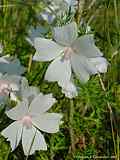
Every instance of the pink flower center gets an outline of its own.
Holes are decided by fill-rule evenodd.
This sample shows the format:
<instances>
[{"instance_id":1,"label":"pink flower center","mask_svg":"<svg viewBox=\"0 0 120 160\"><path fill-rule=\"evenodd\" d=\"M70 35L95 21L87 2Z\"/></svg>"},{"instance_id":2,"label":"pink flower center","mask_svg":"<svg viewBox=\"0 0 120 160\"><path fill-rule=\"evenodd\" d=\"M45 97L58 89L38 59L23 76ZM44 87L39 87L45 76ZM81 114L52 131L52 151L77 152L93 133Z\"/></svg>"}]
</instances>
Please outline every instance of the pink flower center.
<instances>
[{"instance_id":1,"label":"pink flower center","mask_svg":"<svg viewBox=\"0 0 120 160\"><path fill-rule=\"evenodd\" d=\"M9 95L9 90L10 90L9 86L9 82L8 81L0 80L0 95L3 96Z\"/></svg>"},{"instance_id":2,"label":"pink flower center","mask_svg":"<svg viewBox=\"0 0 120 160\"><path fill-rule=\"evenodd\" d=\"M31 116L27 115L23 117L22 120L23 125L27 127L25 128L31 128L32 126L32 120Z\"/></svg>"},{"instance_id":3,"label":"pink flower center","mask_svg":"<svg viewBox=\"0 0 120 160\"><path fill-rule=\"evenodd\" d=\"M64 52L64 59L66 60L70 59L70 57L73 52L72 48L70 47L65 47Z\"/></svg>"}]
</instances>

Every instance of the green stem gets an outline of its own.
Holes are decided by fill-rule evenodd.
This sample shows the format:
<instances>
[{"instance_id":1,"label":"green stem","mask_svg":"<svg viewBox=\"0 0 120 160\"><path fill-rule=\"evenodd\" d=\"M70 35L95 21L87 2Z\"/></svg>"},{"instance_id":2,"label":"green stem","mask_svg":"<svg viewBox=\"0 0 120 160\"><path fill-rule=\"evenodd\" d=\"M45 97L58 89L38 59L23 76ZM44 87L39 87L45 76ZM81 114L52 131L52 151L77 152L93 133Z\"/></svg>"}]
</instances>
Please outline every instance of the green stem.
<instances>
[{"instance_id":1,"label":"green stem","mask_svg":"<svg viewBox=\"0 0 120 160\"><path fill-rule=\"evenodd\" d=\"M35 134L32 140L28 153L25 160L28 160L28 158L30 154L31 149L34 142L37 131L37 130L36 128Z\"/></svg>"},{"instance_id":2,"label":"green stem","mask_svg":"<svg viewBox=\"0 0 120 160\"><path fill-rule=\"evenodd\" d=\"M120 160L120 155L119 150L120 152L119 143L119 136L117 132L117 160Z\"/></svg>"},{"instance_id":3,"label":"green stem","mask_svg":"<svg viewBox=\"0 0 120 160\"><path fill-rule=\"evenodd\" d=\"M76 23L79 24L80 22L83 11L85 3L85 0L77 0L78 2L77 3L77 7L75 17Z\"/></svg>"},{"instance_id":4,"label":"green stem","mask_svg":"<svg viewBox=\"0 0 120 160\"><path fill-rule=\"evenodd\" d=\"M28 72L29 74L31 69L32 63L32 55L31 53L29 57L28 68Z\"/></svg>"},{"instance_id":5,"label":"green stem","mask_svg":"<svg viewBox=\"0 0 120 160\"><path fill-rule=\"evenodd\" d=\"M2 10L3 10L3 17L4 15L3 20L3 33L6 33L7 24L8 12L9 12L8 7L8 0L3 0L3 5L1 6L4 6ZM5 45L5 38L3 34L3 38L2 41L4 47Z\"/></svg>"},{"instance_id":6,"label":"green stem","mask_svg":"<svg viewBox=\"0 0 120 160\"><path fill-rule=\"evenodd\" d=\"M4 160L8 160L11 149L10 145L8 151Z\"/></svg>"},{"instance_id":7,"label":"green stem","mask_svg":"<svg viewBox=\"0 0 120 160\"><path fill-rule=\"evenodd\" d=\"M113 114L111 106L108 100L107 103L106 101L110 114L110 121L111 125L112 135L114 146L115 157L117 157L117 150L116 145L114 132L113 121ZM100 74L98 74L101 86L103 91L104 91L105 95L106 99L107 98L106 89L103 81Z\"/></svg>"},{"instance_id":8,"label":"green stem","mask_svg":"<svg viewBox=\"0 0 120 160\"><path fill-rule=\"evenodd\" d=\"M69 118L69 130L71 142L71 146L70 150L73 151L75 150L75 146L74 135L73 124L74 110L74 103L72 98L70 101L70 105ZM70 152L70 151L69 150L69 152Z\"/></svg>"},{"instance_id":9,"label":"green stem","mask_svg":"<svg viewBox=\"0 0 120 160\"><path fill-rule=\"evenodd\" d=\"M118 1L114 0L114 8L115 16L115 20L116 26L119 32L119 22L118 24L119 20L117 7L117 2Z\"/></svg>"},{"instance_id":10,"label":"green stem","mask_svg":"<svg viewBox=\"0 0 120 160\"><path fill-rule=\"evenodd\" d=\"M94 4L95 4L96 0L92 0L92 1L88 7L88 9L91 9Z\"/></svg>"}]
</instances>

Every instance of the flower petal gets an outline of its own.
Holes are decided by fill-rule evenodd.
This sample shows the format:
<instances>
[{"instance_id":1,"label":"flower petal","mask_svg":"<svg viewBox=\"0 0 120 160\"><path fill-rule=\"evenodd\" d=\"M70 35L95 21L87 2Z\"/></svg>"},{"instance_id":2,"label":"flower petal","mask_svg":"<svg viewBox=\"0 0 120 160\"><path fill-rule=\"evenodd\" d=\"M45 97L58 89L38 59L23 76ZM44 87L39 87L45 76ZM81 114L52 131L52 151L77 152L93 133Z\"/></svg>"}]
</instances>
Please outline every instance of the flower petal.
<instances>
[{"instance_id":1,"label":"flower petal","mask_svg":"<svg viewBox=\"0 0 120 160\"><path fill-rule=\"evenodd\" d=\"M38 88L33 86L31 86L27 88L21 90L21 96L24 98L28 99L28 102L31 103L32 101L40 92Z\"/></svg>"},{"instance_id":2,"label":"flower petal","mask_svg":"<svg viewBox=\"0 0 120 160\"><path fill-rule=\"evenodd\" d=\"M5 59L4 55L3 57L0 57L0 63L5 63L9 64L9 61Z\"/></svg>"},{"instance_id":3,"label":"flower petal","mask_svg":"<svg viewBox=\"0 0 120 160\"><path fill-rule=\"evenodd\" d=\"M67 81L69 81L71 76L71 65L69 60L63 60L61 59L63 58L59 57L55 59L49 66L46 72L45 76L45 80L52 81L50 82L59 81L57 82L62 81L60 82L64 81L62 82Z\"/></svg>"},{"instance_id":4,"label":"flower petal","mask_svg":"<svg viewBox=\"0 0 120 160\"><path fill-rule=\"evenodd\" d=\"M27 81L26 77L22 77L21 82L21 88L22 92L23 90L28 88L29 87L28 80Z\"/></svg>"},{"instance_id":5,"label":"flower petal","mask_svg":"<svg viewBox=\"0 0 120 160\"><path fill-rule=\"evenodd\" d=\"M106 59L102 57L98 57L94 58L89 58L89 60L96 68L98 72L102 73L106 73L107 71L107 69L108 63Z\"/></svg>"},{"instance_id":6,"label":"flower petal","mask_svg":"<svg viewBox=\"0 0 120 160\"><path fill-rule=\"evenodd\" d=\"M44 34L47 33L47 29L44 27L40 26L36 26L35 28L31 26L28 32L28 37L25 37L26 40L33 46L34 46L34 39L37 37L43 37Z\"/></svg>"},{"instance_id":7,"label":"flower petal","mask_svg":"<svg viewBox=\"0 0 120 160\"><path fill-rule=\"evenodd\" d=\"M76 54L75 54L71 56L71 60L72 68L76 75L80 80L80 81L84 83L88 81L89 79L89 72L87 71L84 63L85 63L84 57L83 56L79 56Z\"/></svg>"},{"instance_id":8,"label":"flower petal","mask_svg":"<svg viewBox=\"0 0 120 160\"><path fill-rule=\"evenodd\" d=\"M94 42L93 35L89 34L91 35L86 35L82 36L76 40L75 40L71 46L71 47L77 54L82 55L87 57L92 58L96 57L101 56L103 55L101 51L96 47Z\"/></svg>"},{"instance_id":9,"label":"flower petal","mask_svg":"<svg viewBox=\"0 0 120 160\"><path fill-rule=\"evenodd\" d=\"M33 123L36 127L45 132L50 133L55 133L59 131L59 126L61 122L60 121L62 117L62 116L61 114L53 113L45 113L43 114L42 114L38 117L33 118Z\"/></svg>"},{"instance_id":10,"label":"flower petal","mask_svg":"<svg viewBox=\"0 0 120 160\"><path fill-rule=\"evenodd\" d=\"M73 23L70 23L61 27L55 27L53 31L53 35L56 42L64 46L67 46L72 45L70 44L74 42L77 37L77 24L75 22L71 22Z\"/></svg>"},{"instance_id":11,"label":"flower petal","mask_svg":"<svg viewBox=\"0 0 120 160\"><path fill-rule=\"evenodd\" d=\"M70 98L71 99L77 96L78 94L76 87L71 81L67 81L69 82L61 83L60 84L61 88L62 86L62 93L64 93L66 97Z\"/></svg>"},{"instance_id":12,"label":"flower petal","mask_svg":"<svg viewBox=\"0 0 120 160\"><path fill-rule=\"evenodd\" d=\"M11 61L10 59L9 63L7 63L1 62L0 65L0 72L4 73L2 74L8 73L6 74L11 74L20 75L24 73L25 69L22 65L21 67L20 61L18 59L15 59Z\"/></svg>"},{"instance_id":13,"label":"flower petal","mask_svg":"<svg viewBox=\"0 0 120 160\"><path fill-rule=\"evenodd\" d=\"M33 60L38 61L50 61L59 56L62 51L63 51L63 47L57 44L53 41L49 39L39 38L37 36L37 39L36 37L34 41L36 52L33 58Z\"/></svg>"},{"instance_id":14,"label":"flower petal","mask_svg":"<svg viewBox=\"0 0 120 160\"><path fill-rule=\"evenodd\" d=\"M19 102L17 106L12 109L8 111L6 111L7 116L11 119L15 120L19 120L20 119L24 116L25 116L28 111L28 103L27 99L25 99L21 102Z\"/></svg>"},{"instance_id":15,"label":"flower petal","mask_svg":"<svg viewBox=\"0 0 120 160\"><path fill-rule=\"evenodd\" d=\"M31 115L36 115L42 113L43 113L49 109L49 107L50 109L52 105L56 102L55 98L52 97L52 94L43 95L40 93L39 95L34 98L29 108L29 111Z\"/></svg>"},{"instance_id":16,"label":"flower petal","mask_svg":"<svg viewBox=\"0 0 120 160\"><path fill-rule=\"evenodd\" d=\"M12 151L18 146L18 145L21 139L22 133L22 124L18 121L16 121L14 122L2 131L1 133L6 139L7 137L8 142L9 140L11 145Z\"/></svg>"},{"instance_id":17,"label":"flower petal","mask_svg":"<svg viewBox=\"0 0 120 160\"><path fill-rule=\"evenodd\" d=\"M33 127L29 129L25 127L23 128L22 143L22 144L24 152L25 155L27 156L32 154L37 150L47 150L47 146L43 135L34 127Z\"/></svg>"},{"instance_id":18,"label":"flower petal","mask_svg":"<svg viewBox=\"0 0 120 160\"><path fill-rule=\"evenodd\" d=\"M9 85L13 92L14 91L18 91L19 89L19 88L22 78L21 76L14 75L10 75L7 74L3 75L0 79L10 82L9 83Z\"/></svg>"}]
</instances>

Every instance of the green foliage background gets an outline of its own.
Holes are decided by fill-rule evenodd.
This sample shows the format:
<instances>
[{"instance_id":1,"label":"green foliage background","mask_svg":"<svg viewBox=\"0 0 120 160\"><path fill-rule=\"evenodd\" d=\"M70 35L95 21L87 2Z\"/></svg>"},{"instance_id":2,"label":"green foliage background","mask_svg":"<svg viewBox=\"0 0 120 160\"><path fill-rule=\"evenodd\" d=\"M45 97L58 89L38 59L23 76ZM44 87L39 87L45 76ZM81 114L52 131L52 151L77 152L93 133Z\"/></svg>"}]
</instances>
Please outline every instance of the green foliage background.
<instances>
[{"instance_id":1,"label":"green foliage background","mask_svg":"<svg viewBox=\"0 0 120 160\"><path fill-rule=\"evenodd\" d=\"M63 119L64 123L61 125L60 132L55 134L44 134L48 145L48 151L40 151L36 153L28 158L30 160L76 160L88 159L92 159L92 156L115 156L119 160L120 124L120 0L97 0L94 4L91 9L88 9L88 5L90 4L90 0L86 1L85 7L83 12L82 17L91 27L96 39L96 44L102 51L109 62L108 72L101 76L106 88L106 94L102 89L98 75L92 76L88 83L82 84L76 80L76 84L80 89L79 96L74 99L73 104L61 93L61 88L55 83L49 83L44 80L44 74L49 63L44 63L32 62L31 72L27 73L28 64L30 55L34 55L35 51L25 39L27 35L30 26L39 26L48 27L48 32L44 35L47 37L51 37L51 26L44 21L39 21L36 17L37 14L44 10L45 5L43 1L21 0L0 0L0 40L4 46L4 54L8 54L16 56L20 59L21 63L26 67L26 71L25 75L28 79L30 85L38 86L41 92L46 93L50 93L52 92L58 103L54 105L51 111L63 113ZM21 145L13 152L11 154L9 143L0 135L0 160L24 160L23 151ZM4 107L1 105L0 112L0 131L10 123L10 122L4 113ZM112 117L113 133L112 133L110 117L110 111L107 105L108 100L112 109ZM72 142L75 146L74 150L71 149L71 131L74 141ZM80 27L79 33L84 34L84 27ZM1 7L1 5L8 5L9 3L13 6ZM71 110L71 105L74 105L74 110ZM54 25L60 22L58 18L58 21ZM114 135L114 141L112 140Z\"/></svg>"}]
</instances>

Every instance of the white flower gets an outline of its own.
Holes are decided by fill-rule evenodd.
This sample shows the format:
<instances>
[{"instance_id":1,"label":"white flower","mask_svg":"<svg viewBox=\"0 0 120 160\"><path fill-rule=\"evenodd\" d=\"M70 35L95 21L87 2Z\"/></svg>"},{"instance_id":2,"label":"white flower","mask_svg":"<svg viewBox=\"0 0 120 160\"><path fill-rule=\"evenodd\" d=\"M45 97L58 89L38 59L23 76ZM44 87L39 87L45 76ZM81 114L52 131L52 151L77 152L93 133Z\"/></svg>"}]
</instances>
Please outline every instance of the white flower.
<instances>
[{"instance_id":1,"label":"white flower","mask_svg":"<svg viewBox=\"0 0 120 160\"><path fill-rule=\"evenodd\" d=\"M100 50L96 47L94 42L93 35L90 34L81 36L82 37L77 38L77 26L75 22L71 23L61 27L58 27L54 28L54 33L53 37L55 41L49 40L51 39L39 38L35 38L34 44L36 51L35 56L34 54L33 60L40 61L49 61L53 60L49 66L47 70L45 75L45 79L49 81L55 81L59 82L63 84L70 81L71 77L71 68L76 75L80 80L82 82L87 82L92 74L98 74L96 73L103 71L107 71L102 69L102 65L107 68L107 61L102 57L103 55ZM100 61L97 59L101 59Z\"/></svg>"},{"instance_id":2,"label":"white flower","mask_svg":"<svg viewBox=\"0 0 120 160\"><path fill-rule=\"evenodd\" d=\"M9 141L10 141L11 147L13 152L17 146L22 138L22 144L25 155L29 155L33 154L36 150L47 150L47 145L45 141L44 137L40 131L39 130L49 133L55 133L59 131L59 126L62 116L61 114L53 113L47 113L46 111L51 108L51 107L56 101L52 96L52 94L44 95L41 93L35 97L30 104L27 99L25 99L21 102L14 108L6 112L7 116L12 119L16 121L3 130L1 134Z\"/></svg>"}]
</instances>

